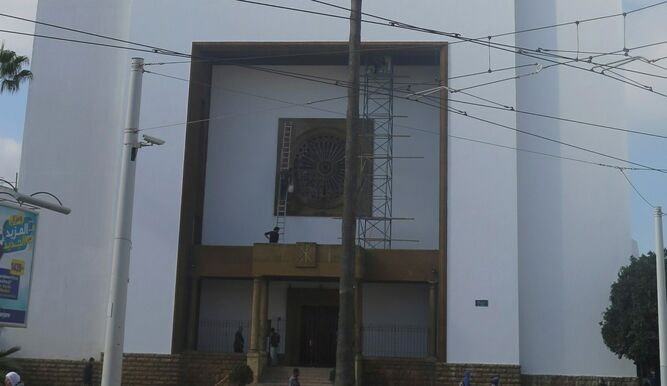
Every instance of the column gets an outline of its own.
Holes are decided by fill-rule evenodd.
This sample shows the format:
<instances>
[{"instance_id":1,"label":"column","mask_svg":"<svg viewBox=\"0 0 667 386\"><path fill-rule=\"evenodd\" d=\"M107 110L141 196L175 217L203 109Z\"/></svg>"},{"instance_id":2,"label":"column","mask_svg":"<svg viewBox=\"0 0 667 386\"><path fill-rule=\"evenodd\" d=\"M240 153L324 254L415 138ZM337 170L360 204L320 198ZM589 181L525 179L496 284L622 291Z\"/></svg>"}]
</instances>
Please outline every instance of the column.
<instances>
[{"instance_id":1,"label":"column","mask_svg":"<svg viewBox=\"0 0 667 386\"><path fill-rule=\"evenodd\" d=\"M252 301L251 316L251 330L249 352L257 352L259 347L258 342L259 344L260 318L260 307L261 289L261 285L262 279L256 277L253 281Z\"/></svg>"},{"instance_id":2,"label":"column","mask_svg":"<svg viewBox=\"0 0 667 386\"><path fill-rule=\"evenodd\" d=\"M198 330L200 286L201 279L196 276L191 278L190 279L190 297L188 307L188 320L187 324L186 347L189 350L196 350L197 346L197 340L198 336L197 331Z\"/></svg>"},{"instance_id":3,"label":"column","mask_svg":"<svg viewBox=\"0 0 667 386\"><path fill-rule=\"evenodd\" d=\"M260 330L260 320L262 289L262 278L255 278L253 281L252 300L251 307L251 320L250 343L246 361L248 365L257 379L261 376L262 365L261 358L264 354L259 352Z\"/></svg>"},{"instance_id":4,"label":"column","mask_svg":"<svg viewBox=\"0 0 667 386\"><path fill-rule=\"evenodd\" d=\"M440 102L441 106L440 113L439 174L439 241L437 271L438 275L437 300L437 311L436 338L437 342L436 349L437 361L446 362L447 346L447 246L447 236L448 216L447 212L448 194L448 187L447 183L448 175L448 112L447 107L448 90L444 88L440 92ZM446 45L440 49L440 82L442 86L447 86L448 72L448 53Z\"/></svg>"},{"instance_id":5,"label":"column","mask_svg":"<svg viewBox=\"0 0 667 386\"><path fill-rule=\"evenodd\" d=\"M268 281L264 279L261 284L260 312L260 314L259 351L264 354L267 350L268 326Z\"/></svg>"},{"instance_id":6,"label":"column","mask_svg":"<svg viewBox=\"0 0 667 386\"><path fill-rule=\"evenodd\" d=\"M428 357L436 357L436 315L437 309L436 305L437 289L437 281L430 281L429 284L428 302L429 306L428 323Z\"/></svg>"}]
</instances>

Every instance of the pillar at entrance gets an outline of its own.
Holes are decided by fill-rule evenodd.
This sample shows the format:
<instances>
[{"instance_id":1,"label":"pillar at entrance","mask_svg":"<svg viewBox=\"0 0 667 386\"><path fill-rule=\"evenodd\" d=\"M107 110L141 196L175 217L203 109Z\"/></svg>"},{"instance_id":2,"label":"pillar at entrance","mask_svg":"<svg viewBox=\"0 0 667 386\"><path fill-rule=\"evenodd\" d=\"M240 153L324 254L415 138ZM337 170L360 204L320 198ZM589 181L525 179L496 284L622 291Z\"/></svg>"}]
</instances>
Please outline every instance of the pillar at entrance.
<instances>
[{"instance_id":1,"label":"pillar at entrance","mask_svg":"<svg viewBox=\"0 0 667 386\"><path fill-rule=\"evenodd\" d=\"M261 286L262 278L255 278L253 281L253 285L251 311L251 330L249 352L257 352L259 347L258 342L259 344L260 318L260 306L261 290Z\"/></svg>"},{"instance_id":2,"label":"pillar at entrance","mask_svg":"<svg viewBox=\"0 0 667 386\"><path fill-rule=\"evenodd\" d=\"M267 351L268 324L268 281L264 279L261 283L260 313L259 351L263 353Z\"/></svg>"},{"instance_id":3,"label":"pillar at entrance","mask_svg":"<svg viewBox=\"0 0 667 386\"><path fill-rule=\"evenodd\" d=\"M251 311L251 321L250 344L247 356L247 364L252 370L255 377L255 382L259 379L266 363L266 355L260 349L263 334L261 326L266 324L260 321L266 318L265 309L267 307L268 299L266 299L267 287L266 280L262 278L254 278L253 285Z\"/></svg>"},{"instance_id":4,"label":"pillar at entrance","mask_svg":"<svg viewBox=\"0 0 667 386\"><path fill-rule=\"evenodd\" d=\"M437 282L434 280L429 282L428 305L429 305L428 324L428 356L434 358L436 355L436 319L437 305L436 301L437 295Z\"/></svg>"},{"instance_id":5,"label":"pillar at entrance","mask_svg":"<svg viewBox=\"0 0 667 386\"><path fill-rule=\"evenodd\" d=\"M197 307L199 303L200 289L200 277L192 277L190 280L190 298L188 306L188 318L187 325L186 348L190 350L196 350L197 346L197 340L198 320L199 310Z\"/></svg>"}]
</instances>

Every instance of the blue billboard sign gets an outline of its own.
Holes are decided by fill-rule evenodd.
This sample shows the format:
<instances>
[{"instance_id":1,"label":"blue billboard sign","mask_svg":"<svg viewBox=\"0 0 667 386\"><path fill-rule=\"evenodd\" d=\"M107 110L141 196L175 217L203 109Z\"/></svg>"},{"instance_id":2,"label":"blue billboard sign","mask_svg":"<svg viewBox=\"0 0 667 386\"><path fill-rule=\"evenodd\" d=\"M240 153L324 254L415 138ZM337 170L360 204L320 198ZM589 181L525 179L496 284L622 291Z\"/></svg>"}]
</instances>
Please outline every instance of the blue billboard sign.
<instances>
[{"instance_id":1,"label":"blue billboard sign","mask_svg":"<svg viewBox=\"0 0 667 386\"><path fill-rule=\"evenodd\" d=\"M4 326L25 327L27 322L27 315L36 236L38 215L34 212L8 204L0 203L0 325Z\"/></svg>"}]
</instances>

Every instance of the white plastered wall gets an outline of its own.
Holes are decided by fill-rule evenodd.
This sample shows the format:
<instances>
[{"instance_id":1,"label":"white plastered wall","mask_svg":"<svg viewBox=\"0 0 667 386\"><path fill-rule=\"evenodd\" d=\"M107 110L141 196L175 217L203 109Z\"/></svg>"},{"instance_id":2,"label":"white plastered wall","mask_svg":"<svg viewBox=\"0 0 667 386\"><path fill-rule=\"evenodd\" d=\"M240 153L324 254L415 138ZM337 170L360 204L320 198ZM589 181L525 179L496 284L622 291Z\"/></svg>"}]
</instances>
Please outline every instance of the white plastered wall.
<instances>
[{"instance_id":1,"label":"white plastered wall","mask_svg":"<svg viewBox=\"0 0 667 386\"><path fill-rule=\"evenodd\" d=\"M81 217L42 219L38 249L49 255L37 255L36 270L31 316L39 321L25 330L4 333L7 344L22 344L26 357L81 357L95 355L102 350L116 176L122 131L122 104L130 56L143 55L147 62L175 60L151 53L134 53L45 41L35 45L33 68L37 74L30 92L21 172L26 189L47 189L60 195ZM516 187L513 156L504 150L451 140L448 293L449 361L518 363L518 332L516 294L516 228L511 214ZM124 8L117 2L100 0L81 3L41 1L38 19L188 52L193 41L346 41L348 24L343 21L256 7L235 2L155 0L136 1ZM150 132L168 141L164 147L141 150L137 172L132 255L125 348L127 352L170 352L185 126L179 125ZM466 1L423 0L406 7L380 0L366 0L365 10L408 22L480 36L514 29L513 1ZM186 121L188 83L145 73L141 128ZM425 175L437 173L428 160L396 164L395 174L407 183L396 186L396 195L414 195L427 206L413 211L408 202L395 201L396 214L412 212L421 221L434 217L438 207L430 199L437 191L416 185L422 176L411 168L418 162L426 165ZM486 69L486 48L461 44L450 48L450 76ZM463 118L450 118L450 133L507 144L515 143L512 135L495 131ZM363 40L442 40L443 37L378 26L364 25ZM396 233L421 240L425 249L437 246L436 229L412 228L396 226ZM396 131L415 136L402 148L407 156L437 145L434 135ZM247 235L229 243L247 243L272 222L266 211ZM188 64L151 67L152 71L188 78ZM481 96L515 98L512 87L481 88ZM470 303L479 297L489 297L492 315L481 313ZM331 239L339 229L332 221L314 238ZM502 112L486 112L487 118L513 124L513 117ZM412 106L406 114L415 117L428 107ZM494 55L495 65L506 65L514 59ZM56 334L46 333L53 324L66 326ZM437 125L430 126L417 121L417 128L437 131ZM488 339L500 339L496 349L488 350ZM41 285L48 294L39 296ZM285 116L300 112L295 108ZM511 35L503 41L513 43Z\"/></svg>"},{"instance_id":2,"label":"white plastered wall","mask_svg":"<svg viewBox=\"0 0 667 386\"><path fill-rule=\"evenodd\" d=\"M522 372L529 374L542 374L634 376L634 366L628 360L620 360L603 345L599 323L608 301L610 287L621 265L625 264L632 251L632 241L629 228L628 187L622 175L616 170L521 153L518 157L519 185L520 336ZM538 76L517 81L517 103L519 109L617 126L623 116L624 88L622 84L587 71L560 66L546 69ZM627 159L627 139L624 133L613 133L606 130L524 116L520 116L517 123L521 129ZM552 24L621 12L620 1L569 1L517 1L517 28ZM581 23L579 37L581 51L611 51L621 49L623 42L621 18L614 18L592 23ZM576 28L572 26L518 36L518 44L527 48L571 47L576 49ZM614 164L619 162L520 134L518 141L519 147L561 156ZM517 63L532 63L534 58L517 57Z\"/></svg>"}]
</instances>

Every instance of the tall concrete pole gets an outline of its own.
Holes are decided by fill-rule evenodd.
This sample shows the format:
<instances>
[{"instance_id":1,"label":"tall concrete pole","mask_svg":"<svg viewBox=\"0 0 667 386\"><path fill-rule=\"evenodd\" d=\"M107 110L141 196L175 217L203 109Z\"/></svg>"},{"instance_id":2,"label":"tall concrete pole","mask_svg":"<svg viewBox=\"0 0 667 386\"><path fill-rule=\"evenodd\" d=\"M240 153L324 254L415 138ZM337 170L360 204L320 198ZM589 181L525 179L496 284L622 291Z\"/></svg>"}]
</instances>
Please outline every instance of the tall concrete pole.
<instances>
[{"instance_id":1,"label":"tall concrete pole","mask_svg":"<svg viewBox=\"0 0 667 386\"><path fill-rule=\"evenodd\" d=\"M335 386L355 386L354 356L355 348L355 332L354 328L355 314L355 276L354 278L356 247L355 243L356 227L358 171L358 155L357 148L359 132L359 77L360 55L361 10L362 0L351 0L348 72L348 98L346 132L344 192L344 203L342 225L342 245L341 268L339 287L339 307Z\"/></svg>"},{"instance_id":2,"label":"tall concrete pole","mask_svg":"<svg viewBox=\"0 0 667 386\"><path fill-rule=\"evenodd\" d=\"M656 262L658 317L659 339L659 347L660 379L661 386L667 386L667 341L665 340L667 337L667 290L665 276L664 247L663 242L662 213L661 206L655 207L655 226L656 248Z\"/></svg>"},{"instance_id":3,"label":"tall concrete pole","mask_svg":"<svg viewBox=\"0 0 667 386\"><path fill-rule=\"evenodd\" d=\"M131 234L136 166L136 158L140 145L138 139L138 133L144 59L140 58L132 58L131 67L128 102L122 159L115 224L112 267L106 330L101 386L121 386L124 335L131 242Z\"/></svg>"}]
</instances>

